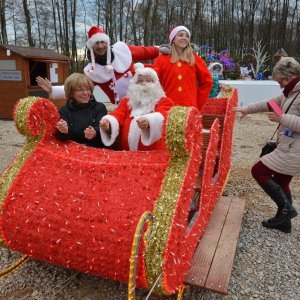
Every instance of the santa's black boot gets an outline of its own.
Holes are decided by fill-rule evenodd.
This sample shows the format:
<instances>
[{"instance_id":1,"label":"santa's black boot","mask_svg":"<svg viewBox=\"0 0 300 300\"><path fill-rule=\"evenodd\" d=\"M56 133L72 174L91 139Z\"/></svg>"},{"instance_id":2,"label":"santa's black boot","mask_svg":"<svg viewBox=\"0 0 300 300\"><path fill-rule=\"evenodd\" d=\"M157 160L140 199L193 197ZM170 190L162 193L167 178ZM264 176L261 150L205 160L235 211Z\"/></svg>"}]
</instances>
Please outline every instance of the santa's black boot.
<instances>
[{"instance_id":1,"label":"santa's black boot","mask_svg":"<svg viewBox=\"0 0 300 300\"><path fill-rule=\"evenodd\" d=\"M298 215L297 211L295 209L290 202L287 195L284 192L281 188L276 182L272 180L268 180L267 182L262 185L261 186L266 193L271 197L273 201L277 204L278 210L275 216L272 218L268 220L263 221L262 225L265 227L272 229L279 229L276 227L283 224L287 221L291 221L290 220Z\"/></svg>"}]
</instances>

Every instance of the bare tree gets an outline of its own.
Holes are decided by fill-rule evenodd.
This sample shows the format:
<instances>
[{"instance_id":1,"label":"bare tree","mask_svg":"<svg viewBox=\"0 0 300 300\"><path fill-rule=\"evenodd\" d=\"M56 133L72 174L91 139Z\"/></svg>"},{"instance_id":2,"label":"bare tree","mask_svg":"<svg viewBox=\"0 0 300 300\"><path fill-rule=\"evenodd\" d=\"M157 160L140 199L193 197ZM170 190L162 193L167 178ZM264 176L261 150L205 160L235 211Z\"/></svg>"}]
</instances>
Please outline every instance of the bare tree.
<instances>
[{"instance_id":1,"label":"bare tree","mask_svg":"<svg viewBox=\"0 0 300 300\"><path fill-rule=\"evenodd\" d=\"M38 38L39 47L41 47L41 33L39 17L38 5L36 0L34 0L34 4L36 17L35 17L37 22L37 26Z\"/></svg>"},{"instance_id":2,"label":"bare tree","mask_svg":"<svg viewBox=\"0 0 300 300\"><path fill-rule=\"evenodd\" d=\"M177 25L184 25L189 28L192 34L192 41L198 45L211 44L216 52L228 49L232 55L242 55L254 47L255 41L264 41L264 50L272 57L278 49L283 47L290 55L300 59L300 19L299 0L198 0L192 1L186 0L52 0L47 2L39 0L0 0L0 42L4 43L13 42L19 45L23 45L49 47L71 57L71 61L77 61L78 50L86 40L86 26L96 25L102 27L110 37L112 43L118 40L122 40L130 44L158 45L167 42L168 30ZM18 13L21 6L24 13ZM8 28L12 28L12 31L7 32Z\"/></svg>"},{"instance_id":3,"label":"bare tree","mask_svg":"<svg viewBox=\"0 0 300 300\"><path fill-rule=\"evenodd\" d=\"M17 36L17 32L18 28L17 27L17 23L15 13L14 7L13 5L12 14L12 20L14 31L14 42L16 45L18 37Z\"/></svg>"},{"instance_id":4,"label":"bare tree","mask_svg":"<svg viewBox=\"0 0 300 300\"><path fill-rule=\"evenodd\" d=\"M130 6L131 10L131 31L133 36L133 40L134 44L138 44L137 32L136 19L136 15L135 15L137 8L138 2L134 3L136 2L133 0L131 0Z\"/></svg>"},{"instance_id":5,"label":"bare tree","mask_svg":"<svg viewBox=\"0 0 300 300\"><path fill-rule=\"evenodd\" d=\"M54 31L55 43L55 47L56 51L59 51L58 42L57 23L56 25L56 9L55 0L51 0L52 6L52 13L54 25L53 27Z\"/></svg>"},{"instance_id":6,"label":"bare tree","mask_svg":"<svg viewBox=\"0 0 300 300\"><path fill-rule=\"evenodd\" d=\"M143 20L144 22L144 44L147 45L149 44L150 40L150 30L149 25L151 16L152 0L148 0L147 2L146 0L146 4L144 8Z\"/></svg>"},{"instance_id":7,"label":"bare tree","mask_svg":"<svg viewBox=\"0 0 300 300\"><path fill-rule=\"evenodd\" d=\"M112 0L106 2L105 11L105 30L110 37L113 43L114 41L115 43L114 32L114 9L115 5L114 0Z\"/></svg>"},{"instance_id":8,"label":"bare tree","mask_svg":"<svg viewBox=\"0 0 300 300\"><path fill-rule=\"evenodd\" d=\"M298 10L298 4L299 2L300 1L296 0L293 12L291 16L291 21L290 23L288 32L289 32L287 40L291 40L293 35L294 27L294 25L296 13Z\"/></svg>"},{"instance_id":9,"label":"bare tree","mask_svg":"<svg viewBox=\"0 0 300 300\"><path fill-rule=\"evenodd\" d=\"M72 31L72 45L71 50L72 48L71 55L71 62L72 60L71 66L71 70L74 71L78 69L77 58L77 53L76 34L76 0L70 0L71 15ZM75 65L76 63L76 67Z\"/></svg>"},{"instance_id":10,"label":"bare tree","mask_svg":"<svg viewBox=\"0 0 300 300\"><path fill-rule=\"evenodd\" d=\"M56 0L56 8L58 17L59 29L59 46L60 52L64 52L62 51L66 48L65 47L64 45L65 41L63 37L63 30L62 19L61 15L60 4L58 0Z\"/></svg>"},{"instance_id":11,"label":"bare tree","mask_svg":"<svg viewBox=\"0 0 300 300\"><path fill-rule=\"evenodd\" d=\"M157 15L158 17L158 12L159 0L155 0L154 2L152 15L150 28L156 28L155 24L156 24L158 20ZM150 40L148 44L153 44L155 39L156 32L153 31L155 30L151 30L150 33ZM147 45L146 43L145 45Z\"/></svg>"},{"instance_id":12,"label":"bare tree","mask_svg":"<svg viewBox=\"0 0 300 300\"><path fill-rule=\"evenodd\" d=\"M265 66L265 64L269 57L265 51L264 53L264 49L265 47L261 45L262 41L258 41L255 46L255 48L252 48L252 52L251 56L253 56L256 62L256 63L255 67L251 62L251 69L253 73L255 79L257 79L259 72L261 72L263 73L269 70L270 68L269 66Z\"/></svg>"},{"instance_id":13,"label":"bare tree","mask_svg":"<svg viewBox=\"0 0 300 300\"><path fill-rule=\"evenodd\" d=\"M0 14L1 32L1 38L0 42L4 44L7 44L8 42L7 34L6 23L6 0L0 0Z\"/></svg>"},{"instance_id":14,"label":"bare tree","mask_svg":"<svg viewBox=\"0 0 300 300\"><path fill-rule=\"evenodd\" d=\"M124 0L120 0L119 7L119 18L118 16L119 20L119 40L123 40L124 32L123 33L123 28L124 26L123 27L124 16L123 18L124 13L125 5L124 6L125 2Z\"/></svg>"},{"instance_id":15,"label":"bare tree","mask_svg":"<svg viewBox=\"0 0 300 300\"><path fill-rule=\"evenodd\" d=\"M65 44L64 42L65 48L65 55L70 56L69 43L69 30L68 13L68 7L67 0L64 0L63 3L63 13L64 19L63 17L64 25L64 38Z\"/></svg>"},{"instance_id":16,"label":"bare tree","mask_svg":"<svg viewBox=\"0 0 300 300\"><path fill-rule=\"evenodd\" d=\"M27 30L27 34L28 42L30 47L34 47L35 45L32 35L32 33L31 28L32 30L31 21L31 17L30 12L28 6L27 0L23 0L23 6L25 18L26 26Z\"/></svg>"}]
</instances>

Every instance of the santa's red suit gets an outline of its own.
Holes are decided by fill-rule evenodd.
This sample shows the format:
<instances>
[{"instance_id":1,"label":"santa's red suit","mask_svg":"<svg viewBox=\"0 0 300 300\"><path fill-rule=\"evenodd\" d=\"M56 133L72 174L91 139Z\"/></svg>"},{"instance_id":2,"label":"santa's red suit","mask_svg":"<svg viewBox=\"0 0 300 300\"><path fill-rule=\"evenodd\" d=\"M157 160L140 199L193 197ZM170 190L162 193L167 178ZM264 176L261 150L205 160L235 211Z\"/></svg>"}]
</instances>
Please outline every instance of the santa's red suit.
<instances>
[{"instance_id":1,"label":"santa's red suit","mask_svg":"<svg viewBox=\"0 0 300 300\"><path fill-rule=\"evenodd\" d=\"M145 60L151 60L158 56L159 52L158 48L154 46L131 46L119 41L112 46L111 48L114 58L110 65L102 65L95 63L94 67L91 62L84 68L84 72L94 83L94 84L99 86L108 97L111 102L117 104L119 100L125 97L127 92L130 80L134 75L134 61ZM59 99L66 98L65 95L63 86L52 86L52 94L54 99ZM110 68L111 65L114 68ZM93 71L91 71L93 66Z\"/></svg>"},{"instance_id":2,"label":"santa's red suit","mask_svg":"<svg viewBox=\"0 0 300 300\"><path fill-rule=\"evenodd\" d=\"M185 106L191 106L196 107L200 112L209 95L213 85L212 77L205 63L198 55L194 54L195 60L194 66L192 66L188 63L180 61L176 63L170 63L171 55L161 55L155 60L154 65L162 85L167 96L171 98L176 105Z\"/></svg>"},{"instance_id":3,"label":"santa's red suit","mask_svg":"<svg viewBox=\"0 0 300 300\"><path fill-rule=\"evenodd\" d=\"M106 133L100 128L100 132L103 143L107 146L111 146L120 132L120 138L121 148L124 150L128 150L132 151L137 150L145 151L152 150L160 150L166 148L162 135L163 124L166 119L167 113L174 104L172 100L166 97L162 97L156 104L153 112L148 112L142 108L134 109L130 109L128 103L129 99L125 98L121 100L120 104L116 109L116 110L103 118L109 120L111 129L110 133ZM136 121L140 117L146 118L149 123L148 129L140 129Z\"/></svg>"}]
</instances>

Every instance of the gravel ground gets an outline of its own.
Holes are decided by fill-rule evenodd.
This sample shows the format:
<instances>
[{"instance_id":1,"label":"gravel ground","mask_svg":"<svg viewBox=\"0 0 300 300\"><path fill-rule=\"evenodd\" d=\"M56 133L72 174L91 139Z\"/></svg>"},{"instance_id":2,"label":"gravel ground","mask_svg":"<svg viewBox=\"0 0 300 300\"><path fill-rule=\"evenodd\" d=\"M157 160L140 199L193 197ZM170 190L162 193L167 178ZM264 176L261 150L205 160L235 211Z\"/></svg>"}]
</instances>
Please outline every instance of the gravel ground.
<instances>
[{"instance_id":1,"label":"gravel ground","mask_svg":"<svg viewBox=\"0 0 300 300\"><path fill-rule=\"evenodd\" d=\"M293 219L293 230L291 234L286 234L273 230L267 230L260 225L263 218L271 216L275 213L275 206L255 183L250 174L250 168L255 162L266 139L271 136L275 125L268 121L264 114L246 116L243 120L236 119L234 131L234 140L231 175L227 187L229 195L235 195L246 199L246 207L229 287L229 292L227 296L223 296L203 291L197 288L191 288L191 299L284 299L295 300L300 299L300 217ZM29 260L13 274L0 280L0 299L34 299L38 300L53 299L69 299L102 300L127 299L127 286L119 283L79 273L34 260ZM13 122L0 120L0 172L2 172L19 150L24 141L23 137L16 132ZM5 268L21 255L3 248L0 251L0 269ZM294 178L292 185L295 207L300 211L300 178ZM145 299L147 292L143 290L137 290L137 299ZM174 297L158 298L152 295L149 299L177 299Z\"/></svg>"}]
</instances>

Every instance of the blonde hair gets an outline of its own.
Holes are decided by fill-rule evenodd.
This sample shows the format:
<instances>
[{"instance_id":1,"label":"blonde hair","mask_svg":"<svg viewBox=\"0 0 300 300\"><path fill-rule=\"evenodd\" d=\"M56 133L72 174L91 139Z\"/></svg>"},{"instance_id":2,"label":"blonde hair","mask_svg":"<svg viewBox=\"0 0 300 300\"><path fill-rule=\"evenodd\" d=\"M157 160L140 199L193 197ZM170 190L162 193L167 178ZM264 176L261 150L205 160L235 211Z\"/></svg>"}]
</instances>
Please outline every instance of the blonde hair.
<instances>
[{"instance_id":1,"label":"blonde hair","mask_svg":"<svg viewBox=\"0 0 300 300\"><path fill-rule=\"evenodd\" d=\"M64 84L64 88L66 96L69 101L70 98L71 100L75 90L84 86L88 86L91 90L92 93L94 89L94 83L84 74L78 73L74 73L67 77L67 78Z\"/></svg>"},{"instance_id":2,"label":"blonde hair","mask_svg":"<svg viewBox=\"0 0 300 300\"><path fill-rule=\"evenodd\" d=\"M179 61L179 60L189 63L192 67L195 63L195 59L192 48L191 49L190 42L187 47L183 49L182 54L181 52L180 56L176 50L174 43L172 43L171 48L171 58L170 62L173 63L175 63Z\"/></svg>"}]
</instances>

